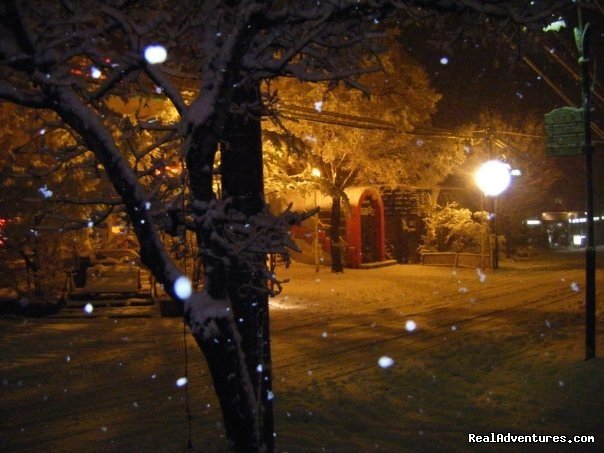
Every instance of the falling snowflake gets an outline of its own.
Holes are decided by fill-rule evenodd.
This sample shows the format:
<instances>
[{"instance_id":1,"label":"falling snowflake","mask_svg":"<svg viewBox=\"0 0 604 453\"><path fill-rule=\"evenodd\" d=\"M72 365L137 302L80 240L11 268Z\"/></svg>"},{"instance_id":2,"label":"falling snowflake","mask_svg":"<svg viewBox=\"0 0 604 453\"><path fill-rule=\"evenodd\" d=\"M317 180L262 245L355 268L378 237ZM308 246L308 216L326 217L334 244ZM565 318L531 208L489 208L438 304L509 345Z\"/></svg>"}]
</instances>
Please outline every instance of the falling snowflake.
<instances>
[{"instance_id":1,"label":"falling snowflake","mask_svg":"<svg viewBox=\"0 0 604 453\"><path fill-rule=\"evenodd\" d=\"M90 74L92 78L97 79L99 79L102 75L102 73L100 69L94 66L92 66L90 70Z\"/></svg>"},{"instance_id":2,"label":"falling snowflake","mask_svg":"<svg viewBox=\"0 0 604 453\"><path fill-rule=\"evenodd\" d=\"M192 293L192 287L190 279L185 276L181 276L177 278L174 284L174 292L179 299L184 300L188 299Z\"/></svg>"},{"instance_id":3,"label":"falling snowflake","mask_svg":"<svg viewBox=\"0 0 604 453\"><path fill-rule=\"evenodd\" d=\"M328 334L325 330L322 334L323 339L324 338L327 338L328 336Z\"/></svg>"},{"instance_id":4,"label":"falling snowflake","mask_svg":"<svg viewBox=\"0 0 604 453\"><path fill-rule=\"evenodd\" d=\"M187 385L188 381L189 380L185 377L180 377L182 378L177 379L176 384L177 387L182 387L186 385Z\"/></svg>"},{"instance_id":5,"label":"falling snowflake","mask_svg":"<svg viewBox=\"0 0 604 453\"><path fill-rule=\"evenodd\" d=\"M572 282L570 286L573 292L579 292L580 290L579 284L575 282Z\"/></svg>"},{"instance_id":6,"label":"falling snowflake","mask_svg":"<svg viewBox=\"0 0 604 453\"><path fill-rule=\"evenodd\" d=\"M262 364L258 364L257 368L256 366L256 370L258 373L262 373L263 369L263 365Z\"/></svg>"},{"instance_id":7,"label":"falling snowflake","mask_svg":"<svg viewBox=\"0 0 604 453\"><path fill-rule=\"evenodd\" d=\"M417 327L416 323L412 320L407 320L405 324L405 329L409 332L410 332L414 331Z\"/></svg>"},{"instance_id":8,"label":"falling snowflake","mask_svg":"<svg viewBox=\"0 0 604 453\"><path fill-rule=\"evenodd\" d=\"M85 313L90 314L93 312L94 308L92 304L91 303L87 303L84 307L83 309Z\"/></svg>"},{"instance_id":9,"label":"falling snowflake","mask_svg":"<svg viewBox=\"0 0 604 453\"><path fill-rule=\"evenodd\" d=\"M394 363L394 360L391 358L387 356L381 356L378 361L378 365L382 368L387 368L391 367Z\"/></svg>"},{"instance_id":10,"label":"falling snowflake","mask_svg":"<svg viewBox=\"0 0 604 453\"><path fill-rule=\"evenodd\" d=\"M468 289L464 287L460 287L458 290L459 292L464 294L467 293L468 293Z\"/></svg>"},{"instance_id":11,"label":"falling snowflake","mask_svg":"<svg viewBox=\"0 0 604 453\"><path fill-rule=\"evenodd\" d=\"M46 185L43 186L38 189L38 190L45 198L49 198L53 196L53 194L52 190L48 189Z\"/></svg>"},{"instance_id":12,"label":"falling snowflake","mask_svg":"<svg viewBox=\"0 0 604 453\"><path fill-rule=\"evenodd\" d=\"M70 355L66 355L65 357L65 361L68 362L72 361L71 360L71 359Z\"/></svg>"},{"instance_id":13,"label":"falling snowflake","mask_svg":"<svg viewBox=\"0 0 604 453\"><path fill-rule=\"evenodd\" d=\"M450 62L449 61L447 57L442 57L440 60L440 64L442 65L446 65Z\"/></svg>"},{"instance_id":14,"label":"falling snowflake","mask_svg":"<svg viewBox=\"0 0 604 453\"><path fill-rule=\"evenodd\" d=\"M487 277L486 273L481 269L477 268L479 269L476 269L476 273L478 277L480 282L483 283L486 281Z\"/></svg>"},{"instance_id":15,"label":"falling snowflake","mask_svg":"<svg viewBox=\"0 0 604 453\"><path fill-rule=\"evenodd\" d=\"M267 394L267 398L269 401L274 399L274 394L273 392L269 390Z\"/></svg>"},{"instance_id":16,"label":"falling snowflake","mask_svg":"<svg viewBox=\"0 0 604 453\"><path fill-rule=\"evenodd\" d=\"M165 47L161 45L150 45L145 48L144 55L145 60L150 64L159 64L165 62L167 58L167 51Z\"/></svg>"},{"instance_id":17,"label":"falling snowflake","mask_svg":"<svg viewBox=\"0 0 604 453\"><path fill-rule=\"evenodd\" d=\"M314 102L314 108L317 112L321 112L322 110L323 102L321 101L318 101Z\"/></svg>"}]
</instances>

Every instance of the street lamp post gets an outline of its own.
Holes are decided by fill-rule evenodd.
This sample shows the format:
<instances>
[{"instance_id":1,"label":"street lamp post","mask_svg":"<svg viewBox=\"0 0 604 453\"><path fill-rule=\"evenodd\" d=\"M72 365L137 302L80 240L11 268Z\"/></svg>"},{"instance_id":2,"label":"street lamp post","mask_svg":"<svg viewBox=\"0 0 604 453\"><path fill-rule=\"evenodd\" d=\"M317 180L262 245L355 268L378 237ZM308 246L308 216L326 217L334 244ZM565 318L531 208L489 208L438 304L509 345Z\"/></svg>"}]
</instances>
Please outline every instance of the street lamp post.
<instances>
[{"instance_id":1,"label":"street lamp post","mask_svg":"<svg viewBox=\"0 0 604 453\"><path fill-rule=\"evenodd\" d=\"M478 170L475 176L475 181L482 193L486 196L495 197L494 213L495 217L494 222L495 244L492 262L494 270L498 268L498 256L497 219L497 197L506 190L510 183L511 179L511 169L509 164L496 160L492 160L483 164ZM483 236L481 250L481 254L484 255L484 240L485 228L483 228Z\"/></svg>"},{"instance_id":2,"label":"street lamp post","mask_svg":"<svg viewBox=\"0 0 604 453\"><path fill-rule=\"evenodd\" d=\"M313 243L314 253L315 268L315 272L319 273L319 261L320 263L319 254L318 227L319 212L318 210L314 217L314 239ZM318 181L321 176L321 172L317 167L313 167L311 171L311 175ZM317 209L317 190L315 187L314 194L314 205Z\"/></svg>"}]
</instances>

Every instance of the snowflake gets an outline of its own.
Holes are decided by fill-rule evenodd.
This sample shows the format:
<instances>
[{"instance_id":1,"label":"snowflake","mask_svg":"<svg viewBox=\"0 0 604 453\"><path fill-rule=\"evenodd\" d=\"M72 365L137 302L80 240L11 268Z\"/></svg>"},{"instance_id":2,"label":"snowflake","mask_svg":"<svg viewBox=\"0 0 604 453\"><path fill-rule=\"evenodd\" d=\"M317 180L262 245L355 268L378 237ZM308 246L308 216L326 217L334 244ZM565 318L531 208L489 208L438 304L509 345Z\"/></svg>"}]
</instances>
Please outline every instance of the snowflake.
<instances>
[{"instance_id":1,"label":"snowflake","mask_svg":"<svg viewBox=\"0 0 604 453\"><path fill-rule=\"evenodd\" d=\"M53 194L52 190L48 189L46 185L43 186L38 189L38 190L45 198L49 198L53 196Z\"/></svg>"},{"instance_id":2,"label":"snowflake","mask_svg":"<svg viewBox=\"0 0 604 453\"><path fill-rule=\"evenodd\" d=\"M192 287L190 279L185 276L181 276L175 281L173 290L177 297L182 300L186 300L191 296L192 292Z\"/></svg>"},{"instance_id":3,"label":"snowflake","mask_svg":"<svg viewBox=\"0 0 604 453\"><path fill-rule=\"evenodd\" d=\"M100 69L94 66L92 66L90 70L90 74L92 78L97 79L99 79L102 75L102 73Z\"/></svg>"},{"instance_id":4,"label":"snowflake","mask_svg":"<svg viewBox=\"0 0 604 453\"><path fill-rule=\"evenodd\" d=\"M145 48L144 53L144 57L146 61L150 64L157 64L164 63L167 58L167 51L165 47L161 45L150 45Z\"/></svg>"},{"instance_id":5,"label":"snowflake","mask_svg":"<svg viewBox=\"0 0 604 453\"><path fill-rule=\"evenodd\" d=\"M410 332L414 331L417 327L416 323L412 320L408 320L405 324L405 329L409 332Z\"/></svg>"},{"instance_id":6,"label":"snowflake","mask_svg":"<svg viewBox=\"0 0 604 453\"><path fill-rule=\"evenodd\" d=\"M391 358L387 356L381 356L378 361L378 365L382 368L387 368L391 367L394 363L394 360Z\"/></svg>"}]
</instances>

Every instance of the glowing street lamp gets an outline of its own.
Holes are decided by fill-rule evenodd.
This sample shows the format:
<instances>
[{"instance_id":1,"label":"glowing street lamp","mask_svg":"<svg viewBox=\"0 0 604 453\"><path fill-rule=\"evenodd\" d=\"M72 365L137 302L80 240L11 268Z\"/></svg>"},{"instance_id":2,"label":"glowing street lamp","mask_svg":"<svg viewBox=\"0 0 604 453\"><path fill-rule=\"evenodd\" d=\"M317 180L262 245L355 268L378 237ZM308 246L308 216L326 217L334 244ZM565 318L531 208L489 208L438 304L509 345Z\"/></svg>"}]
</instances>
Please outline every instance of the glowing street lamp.
<instances>
[{"instance_id":1,"label":"glowing street lamp","mask_svg":"<svg viewBox=\"0 0 604 453\"><path fill-rule=\"evenodd\" d=\"M496 160L492 160L483 164L478 170L475 176L475 180L478 187L485 196L490 196L495 198L494 212L495 216L494 222L495 244L492 263L494 269L498 268L498 256L499 250L498 243L496 218L497 216L497 197L507 189L511 181L512 172L509 164ZM486 233L486 225L483 219L483 237L481 243L481 265L484 265L484 241ZM481 211L483 210L481 196Z\"/></svg>"},{"instance_id":2,"label":"glowing street lamp","mask_svg":"<svg viewBox=\"0 0 604 453\"><path fill-rule=\"evenodd\" d=\"M480 167L475 176L475 180L478 187L483 192L485 196L491 196L496 197L506 190L510 183L511 179L511 169L510 165L497 160L492 160L485 163Z\"/></svg>"},{"instance_id":3,"label":"glowing street lamp","mask_svg":"<svg viewBox=\"0 0 604 453\"><path fill-rule=\"evenodd\" d=\"M319 272L319 258L318 235L318 220L319 212L315 213L314 228L314 241L313 245L314 249L315 269L316 272ZM311 171L311 176L318 181L321 176L321 172L319 168L313 167ZM317 206L317 189L315 189L314 194L314 201L315 209Z\"/></svg>"}]
</instances>

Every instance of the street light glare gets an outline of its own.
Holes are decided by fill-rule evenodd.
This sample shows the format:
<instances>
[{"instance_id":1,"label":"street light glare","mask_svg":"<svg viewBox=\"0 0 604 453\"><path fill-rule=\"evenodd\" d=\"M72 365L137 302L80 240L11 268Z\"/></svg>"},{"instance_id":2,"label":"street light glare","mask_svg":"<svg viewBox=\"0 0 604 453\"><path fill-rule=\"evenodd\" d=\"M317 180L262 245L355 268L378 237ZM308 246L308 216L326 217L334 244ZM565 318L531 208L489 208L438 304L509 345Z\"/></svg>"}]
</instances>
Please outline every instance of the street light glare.
<instances>
[{"instance_id":1,"label":"street light glare","mask_svg":"<svg viewBox=\"0 0 604 453\"><path fill-rule=\"evenodd\" d=\"M496 160L492 160L485 163L480 167L475 176L476 183L481 191L487 196L498 196L507 188L510 183L511 177L510 166L507 164Z\"/></svg>"}]
</instances>

